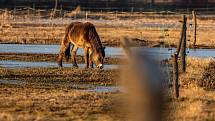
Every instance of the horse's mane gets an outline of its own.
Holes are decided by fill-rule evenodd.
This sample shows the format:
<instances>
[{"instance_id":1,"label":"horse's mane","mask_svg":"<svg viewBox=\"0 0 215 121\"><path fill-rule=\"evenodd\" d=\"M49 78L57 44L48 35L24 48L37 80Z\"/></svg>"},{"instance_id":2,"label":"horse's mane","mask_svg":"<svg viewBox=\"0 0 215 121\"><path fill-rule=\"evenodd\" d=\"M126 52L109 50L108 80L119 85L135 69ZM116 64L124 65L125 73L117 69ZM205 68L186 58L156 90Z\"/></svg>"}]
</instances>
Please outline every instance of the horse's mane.
<instances>
[{"instance_id":1,"label":"horse's mane","mask_svg":"<svg viewBox=\"0 0 215 121\"><path fill-rule=\"evenodd\" d=\"M89 32L88 30L89 34L88 32L89 41L91 45L93 48L94 49L98 52L101 52L103 57L105 56L105 54L101 41L94 25L88 22L84 24L88 27Z\"/></svg>"}]
</instances>

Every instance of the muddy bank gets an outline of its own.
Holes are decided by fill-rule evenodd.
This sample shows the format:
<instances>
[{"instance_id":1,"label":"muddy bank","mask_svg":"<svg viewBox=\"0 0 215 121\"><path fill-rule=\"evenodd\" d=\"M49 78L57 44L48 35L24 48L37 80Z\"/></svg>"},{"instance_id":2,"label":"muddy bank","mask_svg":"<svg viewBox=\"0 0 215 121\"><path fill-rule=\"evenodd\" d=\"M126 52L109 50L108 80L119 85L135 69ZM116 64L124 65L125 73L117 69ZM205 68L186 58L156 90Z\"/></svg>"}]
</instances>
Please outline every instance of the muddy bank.
<instances>
[{"instance_id":1,"label":"muddy bank","mask_svg":"<svg viewBox=\"0 0 215 121\"><path fill-rule=\"evenodd\" d=\"M0 68L0 79L13 80L17 80L25 82L28 85L32 85L33 87L36 82L39 86L44 86L49 85L51 86L57 86L52 83L62 83L64 87L63 83L69 83L88 84L107 85L116 85L118 80L120 76L120 71L117 69L108 70L90 69L85 69L65 68L16 68L12 69L4 68ZM58 86L62 86L60 85L56 85Z\"/></svg>"},{"instance_id":2,"label":"muddy bank","mask_svg":"<svg viewBox=\"0 0 215 121\"><path fill-rule=\"evenodd\" d=\"M13 60L20 61L37 62L55 62L57 63L58 54L39 54L23 53L0 53L0 60ZM121 64L123 63L123 59L122 59L115 57L105 57L104 64ZM79 55L77 55L76 60L77 58L77 63L84 63L84 57ZM64 63L70 63L71 63L71 59L70 58L69 62L66 62L64 59Z\"/></svg>"},{"instance_id":3,"label":"muddy bank","mask_svg":"<svg viewBox=\"0 0 215 121\"><path fill-rule=\"evenodd\" d=\"M0 85L0 108L1 106L0 113L0 120L5 121L18 120L22 121L37 120L78 120L106 120L110 121L119 120L125 120L126 114L116 109L116 100L120 94L118 93L106 93L84 92L70 89L40 88L24 87L20 87L9 85L11 86Z\"/></svg>"}]
</instances>

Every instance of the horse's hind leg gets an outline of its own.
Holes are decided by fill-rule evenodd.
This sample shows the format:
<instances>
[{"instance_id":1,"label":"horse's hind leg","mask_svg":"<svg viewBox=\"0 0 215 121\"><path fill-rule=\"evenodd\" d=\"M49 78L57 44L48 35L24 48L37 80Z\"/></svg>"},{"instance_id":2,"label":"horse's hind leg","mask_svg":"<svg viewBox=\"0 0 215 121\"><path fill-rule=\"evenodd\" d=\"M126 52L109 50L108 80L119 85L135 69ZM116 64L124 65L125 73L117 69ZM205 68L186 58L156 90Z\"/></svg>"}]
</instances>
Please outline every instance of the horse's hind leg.
<instances>
[{"instance_id":1,"label":"horse's hind leg","mask_svg":"<svg viewBox=\"0 0 215 121\"><path fill-rule=\"evenodd\" d=\"M77 46L73 45L72 50L72 61L73 67L78 68L78 66L76 60L76 55L78 48Z\"/></svg>"},{"instance_id":2,"label":"horse's hind leg","mask_svg":"<svg viewBox=\"0 0 215 121\"><path fill-rule=\"evenodd\" d=\"M85 58L86 67L84 68L89 68L89 57L88 48L86 46L84 49L84 60Z\"/></svg>"},{"instance_id":3,"label":"horse's hind leg","mask_svg":"<svg viewBox=\"0 0 215 121\"><path fill-rule=\"evenodd\" d=\"M93 60L92 54L93 56L93 50L92 49L88 49L89 53L89 64L90 68L93 68L93 61L92 58Z\"/></svg>"}]
</instances>

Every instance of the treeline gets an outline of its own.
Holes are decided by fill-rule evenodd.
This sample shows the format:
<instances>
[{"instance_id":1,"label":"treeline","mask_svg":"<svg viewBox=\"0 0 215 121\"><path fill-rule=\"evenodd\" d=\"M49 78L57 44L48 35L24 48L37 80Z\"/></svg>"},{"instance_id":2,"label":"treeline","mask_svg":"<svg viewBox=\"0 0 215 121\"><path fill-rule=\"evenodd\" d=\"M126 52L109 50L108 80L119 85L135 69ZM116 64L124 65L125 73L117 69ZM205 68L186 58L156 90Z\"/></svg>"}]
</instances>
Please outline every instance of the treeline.
<instances>
[{"instance_id":1,"label":"treeline","mask_svg":"<svg viewBox=\"0 0 215 121\"><path fill-rule=\"evenodd\" d=\"M193 1L183 0L177 1L179 0L171 0L167 1L163 0L57 0L58 5L58 9L68 9L68 10L78 7L76 6L81 6L82 9L89 10L94 10L96 11L101 10L112 11L110 10L127 11L135 11L154 10L158 9L159 10L166 10L164 9L172 10L180 8L182 9L191 8L207 8L214 7L215 5L215 1L211 0L197 0ZM21 6L30 7L34 7L40 9L49 9L54 8L56 0L0 0L0 8L5 8L12 9L16 7L23 7Z\"/></svg>"}]
</instances>

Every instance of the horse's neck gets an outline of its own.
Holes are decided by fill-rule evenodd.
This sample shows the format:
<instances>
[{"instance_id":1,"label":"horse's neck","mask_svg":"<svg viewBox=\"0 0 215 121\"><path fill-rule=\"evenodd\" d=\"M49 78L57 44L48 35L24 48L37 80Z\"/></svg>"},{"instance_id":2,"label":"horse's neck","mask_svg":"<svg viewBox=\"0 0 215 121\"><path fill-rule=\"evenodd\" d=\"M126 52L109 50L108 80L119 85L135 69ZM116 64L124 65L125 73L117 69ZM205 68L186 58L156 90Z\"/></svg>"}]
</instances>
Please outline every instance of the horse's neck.
<instances>
[{"instance_id":1,"label":"horse's neck","mask_svg":"<svg viewBox=\"0 0 215 121\"><path fill-rule=\"evenodd\" d=\"M95 41L91 40L93 42L91 42L93 49L93 51L97 52L97 53L101 51L102 47L102 46L99 40L98 39L94 39L94 40Z\"/></svg>"}]
</instances>

